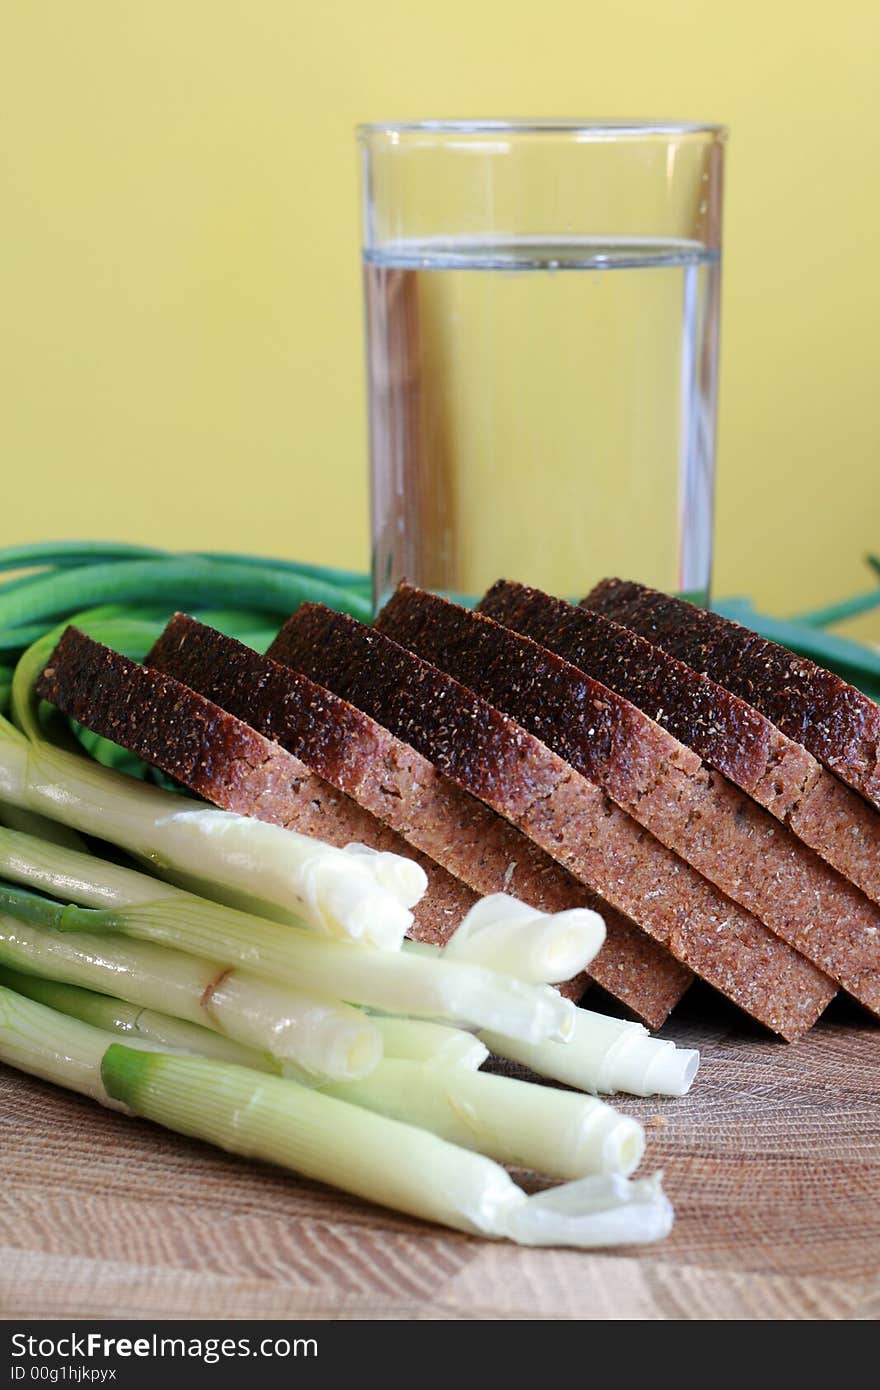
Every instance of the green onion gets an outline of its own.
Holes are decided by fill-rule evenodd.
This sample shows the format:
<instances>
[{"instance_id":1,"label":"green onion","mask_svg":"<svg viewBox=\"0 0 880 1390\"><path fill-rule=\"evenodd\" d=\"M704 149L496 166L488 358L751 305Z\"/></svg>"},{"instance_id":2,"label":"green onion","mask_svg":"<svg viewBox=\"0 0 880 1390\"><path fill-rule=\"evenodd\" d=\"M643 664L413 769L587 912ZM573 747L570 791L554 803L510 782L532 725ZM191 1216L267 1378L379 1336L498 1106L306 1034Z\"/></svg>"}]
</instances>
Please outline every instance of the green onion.
<instances>
[{"instance_id":1,"label":"green onion","mask_svg":"<svg viewBox=\"0 0 880 1390\"><path fill-rule=\"evenodd\" d=\"M313 577L337 586L368 588L370 577L364 573L277 558L224 552L173 552L165 549L121 542L91 541L52 541L34 543L0 549L0 571L30 568L93 564L97 562L152 558L173 559L192 557L213 560L232 560L259 568L279 569Z\"/></svg>"},{"instance_id":2,"label":"green onion","mask_svg":"<svg viewBox=\"0 0 880 1390\"><path fill-rule=\"evenodd\" d=\"M0 732L0 798L121 846L150 863L164 876L195 886L217 899L254 906L269 916L307 925L321 934L397 947L412 919L408 907L386 888L364 859L272 824L205 807L45 743L21 748Z\"/></svg>"},{"instance_id":3,"label":"green onion","mask_svg":"<svg viewBox=\"0 0 880 1390\"><path fill-rule=\"evenodd\" d=\"M0 829L0 872L8 879L71 901L106 909L87 913L69 906L55 926L85 931L120 931L139 940L154 941L212 961L235 964L272 981L393 1014L418 1016L497 1031L534 1042L552 1036L564 1042L574 1024L575 1008L549 987L531 985L482 967L409 951L380 951L325 938L210 902L160 883L140 873L73 850L48 845L23 833Z\"/></svg>"},{"instance_id":4,"label":"green onion","mask_svg":"<svg viewBox=\"0 0 880 1390\"><path fill-rule=\"evenodd\" d=\"M36 580L45 576L49 571L44 568L10 578L0 578L0 592L4 595L14 592L18 588L28 586Z\"/></svg>"},{"instance_id":5,"label":"green onion","mask_svg":"<svg viewBox=\"0 0 880 1390\"><path fill-rule=\"evenodd\" d=\"M658 1173L649 1178L631 1182L617 1174L598 1175L547 1189L532 1196L527 1203L506 1211L506 1233L510 1239L531 1246L570 1245L582 1248L650 1243L667 1236L672 1228L674 1217L672 1208L662 1189L662 1174Z\"/></svg>"},{"instance_id":6,"label":"green onion","mask_svg":"<svg viewBox=\"0 0 880 1390\"><path fill-rule=\"evenodd\" d=\"M163 901L65 919L65 927L117 930L137 939L171 945L200 956L244 964L255 973L320 994L331 993L350 1002L390 1012L446 1020L472 1027L497 1027L533 1041L552 1036L564 1042L572 1023L573 1006L549 988L534 986L469 963L425 958L412 953L374 950L330 940L192 898L187 903Z\"/></svg>"},{"instance_id":7,"label":"green onion","mask_svg":"<svg viewBox=\"0 0 880 1390\"><path fill-rule=\"evenodd\" d=\"M38 639L62 616L69 621L83 608L109 596L116 617L145 618L164 624L179 606L258 650L264 650L276 633L278 616L287 616L304 597L319 597L331 607L341 608L369 620L371 612L371 581L364 573L275 558L213 552L174 553L149 547L110 542L51 542L0 549L0 570L27 569L31 572L0 583L0 652L17 655ZM231 595L235 607L214 611L215 597L204 608L203 593ZM243 591L258 594L257 602L240 599ZM149 566L139 580L137 567L141 563Z\"/></svg>"},{"instance_id":8,"label":"green onion","mask_svg":"<svg viewBox=\"0 0 880 1390\"><path fill-rule=\"evenodd\" d=\"M108 1094L136 1114L236 1153L268 1160L360 1196L407 1213L473 1233L495 1233L502 1209L522 1202L523 1195L500 1166L483 1157L458 1148L422 1131L287 1081L196 1058L150 1054L150 1067L139 1066L141 1054L116 1044L107 1050L101 1071Z\"/></svg>"},{"instance_id":9,"label":"green onion","mask_svg":"<svg viewBox=\"0 0 880 1390\"><path fill-rule=\"evenodd\" d=\"M413 861L395 856L353 854L273 824L203 806L160 788L144 784L44 740L32 687L53 646L52 634L30 649L18 664L13 685L13 714L30 741L0 718L0 799L60 822L80 832L109 840L154 865L158 872L235 905L242 904L282 919L306 923L320 933L398 947L413 918L409 909L426 888L426 873ZM259 899L250 885L259 885Z\"/></svg>"},{"instance_id":10,"label":"green onion","mask_svg":"<svg viewBox=\"0 0 880 1390\"><path fill-rule=\"evenodd\" d=\"M73 831L60 823L10 804L0 804L0 830L4 826L48 843L72 850L86 850L85 842ZM0 734L0 788L3 780L3 763L2 734Z\"/></svg>"},{"instance_id":11,"label":"green onion","mask_svg":"<svg viewBox=\"0 0 880 1390\"><path fill-rule=\"evenodd\" d=\"M489 1049L476 1037L467 1031L428 1021L374 1014L372 1020L382 1036L385 1057L414 1061L432 1061L477 1070L489 1056Z\"/></svg>"},{"instance_id":12,"label":"green onion","mask_svg":"<svg viewBox=\"0 0 880 1390\"><path fill-rule=\"evenodd\" d=\"M711 604L711 610L744 625L748 624L752 617L760 618L749 598L744 596L729 596L723 599L713 600Z\"/></svg>"},{"instance_id":13,"label":"green onion","mask_svg":"<svg viewBox=\"0 0 880 1390\"><path fill-rule=\"evenodd\" d=\"M281 1062L292 1063L309 1078L358 1079L374 1068L382 1054L381 1034L363 1014L339 1002L280 987L257 976L147 942L65 929L65 922L88 920L89 910L65 907L0 882L0 964L65 983L85 986L220 1032L249 1048L270 1053Z\"/></svg>"},{"instance_id":14,"label":"green onion","mask_svg":"<svg viewBox=\"0 0 880 1390\"><path fill-rule=\"evenodd\" d=\"M0 1060L40 1078L72 1089L114 1109L124 1109L125 1105L116 1101L107 1093L101 1078L101 1065L108 1046L114 1040L113 1036L26 998L4 987L0 987ZM133 1046L151 1046L145 1042Z\"/></svg>"},{"instance_id":15,"label":"green onion","mask_svg":"<svg viewBox=\"0 0 880 1390\"><path fill-rule=\"evenodd\" d=\"M0 628L5 629L53 618L95 604L139 601L147 596L151 606L161 600L188 607L198 605L252 607L287 616L305 601L322 602L364 621L371 620L371 606L363 594L339 588L314 577L284 570L265 569L241 562L184 558L161 559L155 558L103 563L51 573L9 594L0 589Z\"/></svg>"},{"instance_id":16,"label":"green onion","mask_svg":"<svg viewBox=\"0 0 880 1390\"><path fill-rule=\"evenodd\" d=\"M876 588L868 592L797 615L792 621L806 626L823 628L875 610L880 606L880 588Z\"/></svg>"},{"instance_id":17,"label":"green onion","mask_svg":"<svg viewBox=\"0 0 880 1390\"><path fill-rule=\"evenodd\" d=\"M0 653L15 653L27 648L45 636L46 626L43 622L39 624L26 625L18 628L0 631Z\"/></svg>"},{"instance_id":18,"label":"green onion","mask_svg":"<svg viewBox=\"0 0 880 1390\"><path fill-rule=\"evenodd\" d=\"M302 562L237 553L208 551L199 553L202 558L215 561L235 561L258 568L276 569L310 577L336 587L358 591L370 595L372 590L372 582L369 574L359 571L328 567Z\"/></svg>"},{"instance_id":19,"label":"green onion","mask_svg":"<svg viewBox=\"0 0 880 1390\"><path fill-rule=\"evenodd\" d=\"M562 1048L556 1043L526 1043L483 1031L481 1038L491 1050L499 1056L520 1062L539 1074L584 1091L609 1093L622 1092L643 1096L654 1095L683 1096L690 1089L699 1066L699 1052L678 1048L672 1042L651 1037L641 1025L578 1008L575 1012L573 1037Z\"/></svg>"},{"instance_id":20,"label":"green onion","mask_svg":"<svg viewBox=\"0 0 880 1390\"><path fill-rule=\"evenodd\" d=\"M115 1044L105 1054L101 1075L108 1093L137 1114L232 1151L273 1161L381 1204L470 1233L511 1237L524 1243L590 1246L602 1243L622 1244L657 1239L669 1232L673 1216L657 1178L633 1184L618 1174L582 1179L527 1198L498 1164L416 1128L297 1085L196 1058L136 1052Z\"/></svg>"},{"instance_id":21,"label":"green onion","mask_svg":"<svg viewBox=\"0 0 880 1390\"><path fill-rule=\"evenodd\" d=\"M105 1054L101 1075L108 1093L137 1114L232 1151L269 1160L384 1205L470 1233L511 1237L529 1244L592 1245L652 1240L668 1233L673 1215L657 1179L631 1184L619 1174L585 1179L527 1198L498 1164L414 1127L291 1083L196 1058L136 1052L115 1044Z\"/></svg>"},{"instance_id":22,"label":"green onion","mask_svg":"<svg viewBox=\"0 0 880 1390\"><path fill-rule=\"evenodd\" d=\"M550 1244L586 1247L656 1239L668 1232L673 1216L657 1179L631 1183L616 1174L585 1178L528 1198L499 1164L421 1130L283 1079L206 1058L145 1052L115 1043L111 1035L0 987L0 1060L187 1135L212 1142L229 1151L268 1160L383 1205L474 1234L505 1236L533 1245Z\"/></svg>"},{"instance_id":23,"label":"green onion","mask_svg":"<svg viewBox=\"0 0 880 1390\"><path fill-rule=\"evenodd\" d=\"M0 827L0 876L81 905L98 908L129 905L138 902L152 902L162 899L174 901L190 897L179 889L146 874L92 855L78 846L66 846L47 841L44 837L12 827ZM8 822L8 807L2 807L3 819ZM0 773L4 765L0 758Z\"/></svg>"},{"instance_id":24,"label":"green onion","mask_svg":"<svg viewBox=\"0 0 880 1390\"><path fill-rule=\"evenodd\" d=\"M569 980L587 968L605 940L605 925L597 913L587 909L575 909L553 913L541 912L510 896L498 892L478 900L449 939L445 948L447 958L469 960L536 983L556 983Z\"/></svg>"},{"instance_id":25,"label":"green onion","mask_svg":"<svg viewBox=\"0 0 880 1390\"><path fill-rule=\"evenodd\" d=\"M257 1052L207 1028L80 987L0 967L0 985L57 1011L103 1030L163 1045L164 1050L178 1050L277 1074L282 1074L283 1066L267 1052Z\"/></svg>"},{"instance_id":26,"label":"green onion","mask_svg":"<svg viewBox=\"0 0 880 1390\"><path fill-rule=\"evenodd\" d=\"M98 561L123 560L168 557L173 553L161 549L122 542L84 541L49 541L0 548L0 571L42 567L92 564Z\"/></svg>"},{"instance_id":27,"label":"green onion","mask_svg":"<svg viewBox=\"0 0 880 1390\"><path fill-rule=\"evenodd\" d=\"M629 1175L638 1165L644 1153L644 1134L640 1125L597 1099L528 1082L441 1063L386 1059L368 1076L359 1081L322 1086L322 1092L431 1131L449 1142L480 1152L499 1161L565 1179L576 1179L592 1173L617 1172Z\"/></svg>"}]
</instances>

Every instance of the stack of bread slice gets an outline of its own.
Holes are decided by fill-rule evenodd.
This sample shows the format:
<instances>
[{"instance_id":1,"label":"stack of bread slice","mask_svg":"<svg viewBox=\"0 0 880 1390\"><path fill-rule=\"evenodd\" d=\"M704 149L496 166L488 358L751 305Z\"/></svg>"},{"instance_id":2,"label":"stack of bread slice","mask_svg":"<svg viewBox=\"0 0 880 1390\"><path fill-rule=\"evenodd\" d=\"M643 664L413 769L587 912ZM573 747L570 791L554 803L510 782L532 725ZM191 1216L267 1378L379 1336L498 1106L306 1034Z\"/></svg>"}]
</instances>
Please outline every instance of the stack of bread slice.
<instances>
[{"instance_id":1,"label":"stack of bread slice","mask_svg":"<svg viewBox=\"0 0 880 1390\"><path fill-rule=\"evenodd\" d=\"M265 656L179 613L141 666L68 628L39 683L39 693L90 729L125 746L215 804L343 844L356 841L416 857L429 874L429 892L416 908L415 936L442 942L478 895L506 891L545 911L588 905L603 913L608 936L586 979L566 982L565 991L577 997L591 980L652 1029L660 1026L696 975L782 1038L795 1040L811 1027L839 988L880 1017L880 709L845 682L729 621L638 585L615 580L600 584L579 608L514 582L498 582L473 611L402 583L372 628L320 605L305 604L287 621Z\"/></svg>"}]
</instances>

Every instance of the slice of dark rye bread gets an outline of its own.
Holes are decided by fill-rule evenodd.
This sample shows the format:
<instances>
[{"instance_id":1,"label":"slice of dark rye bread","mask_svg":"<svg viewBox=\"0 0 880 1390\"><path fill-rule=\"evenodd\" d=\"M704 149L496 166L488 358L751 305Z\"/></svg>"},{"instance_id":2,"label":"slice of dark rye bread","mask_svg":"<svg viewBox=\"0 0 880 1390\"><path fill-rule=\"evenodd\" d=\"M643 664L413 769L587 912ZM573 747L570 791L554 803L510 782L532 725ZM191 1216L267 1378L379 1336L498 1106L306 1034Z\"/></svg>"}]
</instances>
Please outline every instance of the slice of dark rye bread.
<instances>
[{"instance_id":1,"label":"slice of dark rye bread","mask_svg":"<svg viewBox=\"0 0 880 1390\"><path fill-rule=\"evenodd\" d=\"M279 825L339 846L354 842L417 859L429 874L429 888L414 911L413 937L431 942L444 940L476 899L460 881L424 860L389 829L313 773L297 758L177 681L130 660L68 626L37 684L37 693L89 729L125 747L220 808Z\"/></svg>"},{"instance_id":2,"label":"slice of dark rye bread","mask_svg":"<svg viewBox=\"0 0 880 1390\"><path fill-rule=\"evenodd\" d=\"M794 833L874 901L880 904L880 816L858 795L822 767L804 747L788 738L765 716L730 691L597 610L569 604L513 582L499 581L478 605L478 610L544 645L625 696L791 828Z\"/></svg>"},{"instance_id":3,"label":"slice of dark rye bread","mask_svg":"<svg viewBox=\"0 0 880 1390\"><path fill-rule=\"evenodd\" d=\"M583 606L601 612L643 636L657 646L722 685L759 710L790 738L804 745L822 764L880 808L880 705L832 673L728 619L636 583L607 578L583 600Z\"/></svg>"},{"instance_id":4,"label":"slice of dark rye bread","mask_svg":"<svg viewBox=\"0 0 880 1390\"><path fill-rule=\"evenodd\" d=\"M826 866L749 797L701 762L700 758L628 700L551 651L480 613L402 583L375 622L379 629L426 660L433 661L517 721L598 786L669 849L680 855L720 890L848 990L875 1013L880 1013L880 938L880 916L875 905Z\"/></svg>"},{"instance_id":5,"label":"slice of dark rye bread","mask_svg":"<svg viewBox=\"0 0 880 1390\"><path fill-rule=\"evenodd\" d=\"M785 1038L794 1039L809 1028L835 993L830 980L635 823L600 790L519 725L470 690L377 631L320 605L304 604L285 625L267 653L351 701L435 763L438 769L502 814L574 874L667 947L678 958L743 1009Z\"/></svg>"},{"instance_id":6,"label":"slice of dark rye bread","mask_svg":"<svg viewBox=\"0 0 880 1390\"><path fill-rule=\"evenodd\" d=\"M145 663L175 678L272 739L478 893L509 892L545 912L587 906L602 913L608 939L588 972L598 983L652 1028L660 1027L691 981L691 974L655 942L593 893L500 816L437 771L432 763L362 711L302 675L184 615L177 614L149 654ZM571 996L581 993L572 981Z\"/></svg>"},{"instance_id":7,"label":"slice of dark rye bread","mask_svg":"<svg viewBox=\"0 0 880 1390\"><path fill-rule=\"evenodd\" d=\"M744 702L602 615L571 605L523 585L501 582L494 585L477 609L541 645L637 705L648 714L662 713L662 724L721 771L730 771L734 780L750 794L767 784L767 753L774 734L785 744L789 742ZM757 912L782 935L875 1012L880 1008L880 908L756 806L742 820L742 834L750 827L760 853L756 863L770 897L780 902L783 919Z\"/></svg>"}]
</instances>

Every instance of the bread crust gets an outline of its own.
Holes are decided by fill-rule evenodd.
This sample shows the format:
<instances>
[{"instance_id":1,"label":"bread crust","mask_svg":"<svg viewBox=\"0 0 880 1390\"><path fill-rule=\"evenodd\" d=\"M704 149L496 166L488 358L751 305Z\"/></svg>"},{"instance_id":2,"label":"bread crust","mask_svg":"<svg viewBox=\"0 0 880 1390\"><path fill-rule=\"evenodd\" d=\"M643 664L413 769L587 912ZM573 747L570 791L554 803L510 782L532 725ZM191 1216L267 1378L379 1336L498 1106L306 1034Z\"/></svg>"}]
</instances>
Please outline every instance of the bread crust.
<instances>
[{"instance_id":1,"label":"bread crust","mask_svg":"<svg viewBox=\"0 0 880 1390\"><path fill-rule=\"evenodd\" d=\"M616 806L608 796L526 730L458 682L379 632L319 605L306 604L288 621L267 654L351 700L432 761L441 771L503 815L574 874L732 1000L784 1037L795 1038L813 1023L835 991L827 977L717 890Z\"/></svg>"},{"instance_id":2,"label":"bread crust","mask_svg":"<svg viewBox=\"0 0 880 1390\"><path fill-rule=\"evenodd\" d=\"M876 807L880 807L880 709L873 700L834 674L729 619L632 582L606 578L583 601L583 605L617 620L702 674L707 675L759 710L791 739L803 745L836 776L867 798Z\"/></svg>"},{"instance_id":3,"label":"bread crust","mask_svg":"<svg viewBox=\"0 0 880 1390\"><path fill-rule=\"evenodd\" d=\"M803 755L810 787L821 773L817 763L742 701L600 613L578 608L523 585L499 581L478 606L478 611L541 645L626 698L652 717L660 716L663 726L758 800L771 799L781 821L804 800L776 796L775 779L780 743ZM716 876L716 881L875 1013L880 1012L880 908L843 877L829 869L809 848L757 806L745 801L737 807L735 793L731 834L716 830L722 868L733 880L732 887ZM702 814L703 833L712 833L711 817ZM717 797L717 811L722 814L730 797ZM743 858L751 858L752 873Z\"/></svg>"},{"instance_id":4,"label":"bread crust","mask_svg":"<svg viewBox=\"0 0 880 1390\"><path fill-rule=\"evenodd\" d=\"M436 771L434 765L366 714L303 675L182 614L176 614L150 652L145 664L174 678L270 738L424 854L429 877L438 864L478 895L505 891L546 912L589 906L604 916L609 938L590 974L651 1028L659 1028L690 982L690 974L618 912L605 903L502 818ZM571 997L579 999L590 979L582 975L562 988Z\"/></svg>"}]
</instances>

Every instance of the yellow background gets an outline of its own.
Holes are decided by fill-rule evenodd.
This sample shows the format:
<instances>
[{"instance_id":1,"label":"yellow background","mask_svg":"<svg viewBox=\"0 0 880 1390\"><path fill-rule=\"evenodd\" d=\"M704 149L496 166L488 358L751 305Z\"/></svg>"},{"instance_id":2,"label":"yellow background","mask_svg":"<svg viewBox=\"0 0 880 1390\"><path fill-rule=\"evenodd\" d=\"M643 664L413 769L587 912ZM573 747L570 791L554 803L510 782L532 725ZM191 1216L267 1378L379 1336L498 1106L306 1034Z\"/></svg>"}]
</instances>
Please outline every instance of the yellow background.
<instances>
[{"instance_id":1,"label":"yellow background","mask_svg":"<svg viewBox=\"0 0 880 1390\"><path fill-rule=\"evenodd\" d=\"M180 546L234 548L365 567L368 555L357 170L352 128L357 120L434 115L648 115L725 120L730 126L725 235L716 592L749 591L767 608L788 611L869 586L863 553L880 549L880 276L880 8L875 0L722 0L630 0L625 6L556 0L525 6L498 0L308 4L269 0L4 0L0 9L0 454L3 469L0 544L47 537L103 536Z\"/></svg>"}]
</instances>

